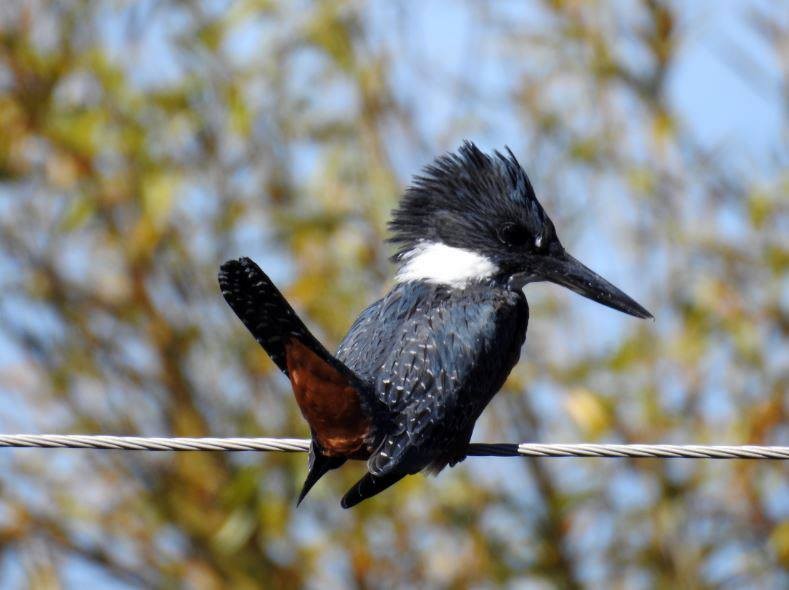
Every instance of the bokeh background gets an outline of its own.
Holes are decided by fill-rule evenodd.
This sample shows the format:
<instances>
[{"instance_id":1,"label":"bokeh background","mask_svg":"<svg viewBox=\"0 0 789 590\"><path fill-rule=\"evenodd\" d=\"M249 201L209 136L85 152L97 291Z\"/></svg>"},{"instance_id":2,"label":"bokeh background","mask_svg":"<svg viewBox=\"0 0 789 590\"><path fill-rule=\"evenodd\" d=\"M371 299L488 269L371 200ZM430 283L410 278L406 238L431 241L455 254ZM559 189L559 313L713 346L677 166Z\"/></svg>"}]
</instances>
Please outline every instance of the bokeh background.
<instances>
[{"instance_id":1,"label":"bokeh background","mask_svg":"<svg viewBox=\"0 0 789 590\"><path fill-rule=\"evenodd\" d=\"M527 287L532 316L523 360L478 424L475 441L789 444L789 126L789 3L782 1L297 2L260 0L6 1L0 7L0 431L199 436L306 436L307 431L286 382L223 302L214 277L221 261L244 254L260 262L329 347L335 346L359 310L384 292L392 277L384 223L409 178L433 157L469 137L488 150L509 145L527 169L567 248L653 311L655 322L636 321L548 284ZM0 452L0 587L5 588L609 588L789 588L789 471L784 464L766 462L567 459L471 459L435 478L413 477L350 512L339 509L339 496L361 473L355 464L325 478L298 511L293 502L306 471L305 455L193 453L189 454L27 450Z\"/></svg>"}]
</instances>

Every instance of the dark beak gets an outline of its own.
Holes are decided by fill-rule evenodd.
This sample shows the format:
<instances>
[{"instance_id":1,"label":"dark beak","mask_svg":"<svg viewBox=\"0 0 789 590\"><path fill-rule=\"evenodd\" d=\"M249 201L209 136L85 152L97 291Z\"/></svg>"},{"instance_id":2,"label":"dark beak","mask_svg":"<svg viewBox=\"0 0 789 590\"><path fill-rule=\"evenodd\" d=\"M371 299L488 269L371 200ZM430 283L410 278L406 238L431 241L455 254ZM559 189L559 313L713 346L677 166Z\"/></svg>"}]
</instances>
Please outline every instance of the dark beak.
<instances>
[{"instance_id":1,"label":"dark beak","mask_svg":"<svg viewBox=\"0 0 789 590\"><path fill-rule=\"evenodd\" d=\"M649 318L653 317L647 310L630 297L567 253L563 251L559 254L546 256L542 258L539 271L530 273L530 280L546 280L566 287L583 296L609 307L630 315L640 318Z\"/></svg>"}]
</instances>

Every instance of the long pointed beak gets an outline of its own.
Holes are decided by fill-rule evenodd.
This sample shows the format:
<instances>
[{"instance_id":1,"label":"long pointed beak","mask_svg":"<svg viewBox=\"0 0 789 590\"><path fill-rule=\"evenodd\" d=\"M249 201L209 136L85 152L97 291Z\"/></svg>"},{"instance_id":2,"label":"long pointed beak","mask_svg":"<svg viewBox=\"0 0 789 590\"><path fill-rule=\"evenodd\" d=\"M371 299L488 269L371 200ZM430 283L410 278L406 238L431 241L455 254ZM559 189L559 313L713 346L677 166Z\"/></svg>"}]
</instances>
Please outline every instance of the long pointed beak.
<instances>
[{"instance_id":1,"label":"long pointed beak","mask_svg":"<svg viewBox=\"0 0 789 590\"><path fill-rule=\"evenodd\" d=\"M565 252L545 259L542 267L541 278L566 287L583 296L609 307L630 315L640 318L652 318L651 313L622 291Z\"/></svg>"}]
</instances>

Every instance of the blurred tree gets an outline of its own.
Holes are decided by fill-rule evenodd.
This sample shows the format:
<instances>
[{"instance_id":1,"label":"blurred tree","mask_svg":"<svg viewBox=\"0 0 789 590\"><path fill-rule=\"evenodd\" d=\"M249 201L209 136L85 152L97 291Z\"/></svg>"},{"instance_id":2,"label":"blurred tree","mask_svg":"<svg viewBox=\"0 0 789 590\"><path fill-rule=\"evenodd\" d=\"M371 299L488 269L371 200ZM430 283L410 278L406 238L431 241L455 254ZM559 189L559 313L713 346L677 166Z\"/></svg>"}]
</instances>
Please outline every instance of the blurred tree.
<instances>
[{"instance_id":1,"label":"blurred tree","mask_svg":"<svg viewBox=\"0 0 789 590\"><path fill-rule=\"evenodd\" d=\"M787 444L789 214L785 109L772 120L782 144L753 154L744 141L708 142L679 105L675 83L688 40L706 16L680 4L547 1L526 5L306 2L13 0L0 6L0 379L2 431L102 432L115 434L305 436L307 432L286 384L223 303L214 280L219 262L249 254L268 270L329 344L337 342L361 307L379 295L390 272L384 240L386 217L410 175L437 153L470 136L493 148L508 143L520 155L564 238L583 259L648 304L657 322L638 324L550 287L529 287L532 317L525 357L481 423L477 439ZM359 476L352 466L326 479L298 512L293 501L306 469L304 456L26 451L0 455L1 585L37 588L74 586L223 588L370 587L779 587L789 583L789 485L785 466L760 462L472 460L432 481L417 476L349 513L338 509L339 494ZM715 54L766 102L785 106L787 21L780 4L744 9L741 35L757 39L784 79L751 63L734 38Z\"/></svg>"}]
</instances>

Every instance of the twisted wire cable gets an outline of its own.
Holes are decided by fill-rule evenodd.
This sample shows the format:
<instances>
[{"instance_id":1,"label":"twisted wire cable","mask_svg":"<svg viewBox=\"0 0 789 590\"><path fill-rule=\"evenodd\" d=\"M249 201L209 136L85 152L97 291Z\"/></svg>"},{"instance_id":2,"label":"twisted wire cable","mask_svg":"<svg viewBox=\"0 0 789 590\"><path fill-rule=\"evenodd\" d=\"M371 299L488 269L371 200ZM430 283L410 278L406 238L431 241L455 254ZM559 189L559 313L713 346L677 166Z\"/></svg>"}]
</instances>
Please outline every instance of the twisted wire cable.
<instances>
[{"instance_id":1,"label":"twisted wire cable","mask_svg":"<svg viewBox=\"0 0 789 590\"><path fill-rule=\"evenodd\" d=\"M627 457L636 458L749 459L789 460L789 446L721 445L617 444L543 444L537 443L505 444L471 443L467 456L498 457L525 456L530 457L595 457L616 458ZM281 438L189 438L145 437L98 435L14 434L0 434L0 447L66 448L153 451L247 451L270 452L306 452L309 448L310 441L305 439Z\"/></svg>"}]
</instances>

